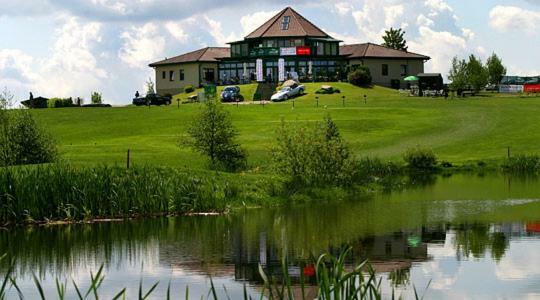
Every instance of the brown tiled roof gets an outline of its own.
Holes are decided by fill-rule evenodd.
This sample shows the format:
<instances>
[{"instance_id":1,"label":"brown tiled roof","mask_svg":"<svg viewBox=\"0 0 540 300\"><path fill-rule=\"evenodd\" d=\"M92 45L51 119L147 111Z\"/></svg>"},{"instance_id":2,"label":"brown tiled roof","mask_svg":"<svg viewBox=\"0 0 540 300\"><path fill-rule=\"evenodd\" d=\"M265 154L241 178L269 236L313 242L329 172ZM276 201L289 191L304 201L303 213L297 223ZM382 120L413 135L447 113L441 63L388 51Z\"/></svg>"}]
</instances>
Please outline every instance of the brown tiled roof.
<instances>
[{"instance_id":1,"label":"brown tiled roof","mask_svg":"<svg viewBox=\"0 0 540 300\"><path fill-rule=\"evenodd\" d=\"M294 37L294 36L326 38L331 38L329 35L313 24L290 7L287 7L280 12L254 31L245 37L247 39L266 37ZM282 30L282 24L284 16L289 16L290 18L289 28L286 30Z\"/></svg>"},{"instance_id":2,"label":"brown tiled roof","mask_svg":"<svg viewBox=\"0 0 540 300\"><path fill-rule=\"evenodd\" d=\"M340 46L340 54L347 56L350 58L393 58L414 59L418 59L429 60L430 57L416 53L392 49L380 45L369 43L365 43L363 44L358 44L346 45Z\"/></svg>"},{"instance_id":3,"label":"brown tiled roof","mask_svg":"<svg viewBox=\"0 0 540 300\"><path fill-rule=\"evenodd\" d=\"M153 63L148 66L153 67L163 65L193 62L217 62L217 59L230 57L230 48L226 47L208 47L201 49L184 54Z\"/></svg>"}]
</instances>

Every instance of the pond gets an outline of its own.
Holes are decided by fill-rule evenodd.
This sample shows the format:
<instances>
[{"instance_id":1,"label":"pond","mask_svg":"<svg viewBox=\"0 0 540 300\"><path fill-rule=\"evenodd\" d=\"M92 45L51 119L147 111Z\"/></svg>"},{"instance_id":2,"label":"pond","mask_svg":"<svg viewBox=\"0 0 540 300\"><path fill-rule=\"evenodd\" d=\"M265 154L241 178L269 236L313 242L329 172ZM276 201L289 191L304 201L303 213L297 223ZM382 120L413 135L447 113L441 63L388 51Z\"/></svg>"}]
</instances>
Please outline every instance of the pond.
<instances>
[{"instance_id":1,"label":"pond","mask_svg":"<svg viewBox=\"0 0 540 300\"><path fill-rule=\"evenodd\" d=\"M289 272L294 280L301 272L309 277L313 259L323 252L338 254L349 244L353 251L346 264L352 266L368 258L380 278L385 296L390 297L392 291L407 298L412 297L414 287L428 298L440 299L471 298L479 299L540 297L540 180L536 178L515 178L499 175L471 175L460 174L447 177L437 177L409 184L401 190L338 203L314 204L288 208L239 210L224 216L162 218L121 222L13 229L0 231L0 251L15 259L15 272L19 286L28 299L39 297L32 278L33 272L41 280L47 295L56 295L55 277L68 283L68 299L76 296L71 283L73 279L81 288L88 288L91 271L97 271L103 264L106 277L100 289L101 298L111 298L126 286L129 299L136 297L141 279L146 290L155 282L161 282L152 296L157 299L164 299L169 281L174 295L185 295L188 286L190 299L199 299L208 295L211 277L220 295L236 299L242 298L244 286L255 299L262 289L258 267L260 263L268 274L280 274L282 258L287 258ZM15 290L9 290L8 297L18 298ZM0 265L4 273L7 267L7 259ZM316 293L312 287L307 293Z\"/></svg>"}]
</instances>

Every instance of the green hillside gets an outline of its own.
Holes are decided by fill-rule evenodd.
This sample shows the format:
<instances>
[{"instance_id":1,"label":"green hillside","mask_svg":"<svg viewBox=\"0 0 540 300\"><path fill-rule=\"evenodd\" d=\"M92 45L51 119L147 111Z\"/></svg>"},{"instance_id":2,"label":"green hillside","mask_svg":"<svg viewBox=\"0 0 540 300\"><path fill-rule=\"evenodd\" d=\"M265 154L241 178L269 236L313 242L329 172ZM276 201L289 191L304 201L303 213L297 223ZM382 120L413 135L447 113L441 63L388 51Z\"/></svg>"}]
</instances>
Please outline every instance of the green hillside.
<instances>
[{"instance_id":1,"label":"green hillside","mask_svg":"<svg viewBox=\"0 0 540 300\"><path fill-rule=\"evenodd\" d=\"M499 160L505 157L508 145L514 153L531 153L540 152L540 97L505 97L494 94L471 98L450 100L408 97L394 90L377 87L370 89L358 88L345 83L331 83L343 93L332 95L317 95L313 92L321 86L319 84L306 84L306 95L291 101L266 105L255 104L233 105L227 106L240 133L240 141L248 149L250 165L265 167L269 162L269 149L273 143L276 129L282 118L287 121L309 121L320 120L328 112L336 121L355 154L359 156L376 156L387 159L400 160L401 155L407 148L417 145L431 147L440 158L455 163L462 163L473 160ZM201 104L185 104L178 108L175 103L168 107L77 108L34 110L35 117L57 138L63 159L78 164L125 163L126 151L130 149L133 162L137 164L150 164L174 166L204 167L204 159L185 146L180 147L185 136L186 128L193 116L200 108ZM320 105L316 107L316 96L320 96ZM345 107L341 104L345 95ZM363 103L366 94L367 103ZM254 87L247 87L250 92Z\"/></svg>"}]
</instances>

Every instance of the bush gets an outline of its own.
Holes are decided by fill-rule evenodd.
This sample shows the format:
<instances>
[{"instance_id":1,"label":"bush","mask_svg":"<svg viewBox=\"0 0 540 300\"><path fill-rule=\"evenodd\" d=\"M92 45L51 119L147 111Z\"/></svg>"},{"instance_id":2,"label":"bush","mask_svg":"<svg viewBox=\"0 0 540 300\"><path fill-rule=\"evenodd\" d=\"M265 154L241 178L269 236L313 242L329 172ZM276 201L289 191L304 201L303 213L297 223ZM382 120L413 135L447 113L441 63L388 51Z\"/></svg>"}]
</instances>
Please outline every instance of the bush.
<instances>
[{"instance_id":1,"label":"bush","mask_svg":"<svg viewBox=\"0 0 540 300\"><path fill-rule=\"evenodd\" d=\"M73 102L72 98L52 98L48 100L48 107L51 108L56 108L71 107L75 106Z\"/></svg>"},{"instance_id":2,"label":"bush","mask_svg":"<svg viewBox=\"0 0 540 300\"><path fill-rule=\"evenodd\" d=\"M384 162L377 158L372 158L366 157L357 162L356 170L356 180L361 182L365 182L370 180L374 178L382 178L395 175L400 173L401 168L396 164L392 162Z\"/></svg>"},{"instance_id":3,"label":"bush","mask_svg":"<svg viewBox=\"0 0 540 300\"><path fill-rule=\"evenodd\" d=\"M331 118L327 116L324 123L320 122L313 124L286 124L283 120L278 132L276 145L272 150L273 165L277 173L288 177L291 184L288 186L303 187L330 186L342 186L350 184L353 176L353 160L350 156L348 148L344 141L342 140L337 127Z\"/></svg>"},{"instance_id":4,"label":"bush","mask_svg":"<svg viewBox=\"0 0 540 300\"><path fill-rule=\"evenodd\" d=\"M332 88L328 89L322 89L322 88L316 91L315 93L318 94L329 94L340 93L340 90L337 88L330 87Z\"/></svg>"},{"instance_id":5,"label":"bush","mask_svg":"<svg viewBox=\"0 0 540 300\"><path fill-rule=\"evenodd\" d=\"M351 71L348 75L348 79L349 83L350 83L357 86L366 86L371 85L372 81L372 79L369 68L365 66L358 66L355 70Z\"/></svg>"},{"instance_id":6,"label":"bush","mask_svg":"<svg viewBox=\"0 0 540 300\"><path fill-rule=\"evenodd\" d=\"M194 87L191 85L186 85L184 88L184 92L187 93L191 93L195 91Z\"/></svg>"},{"instance_id":7,"label":"bush","mask_svg":"<svg viewBox=\"0 0 540 300\"><path fill-rule=\"evenodd\" d=\"M431 149L427 149L416 147L417 148L412 148L406 151L403 157L404 160L407 164L409 168L414 169L423 170L427 170L434 169L437 164L437 158Z\"/></svg>"},{"instance_id":8,"label":"bush","mask_svg":"<svg viewBox=\"0 0 540 300\"><path fill-rule=\"evenodd\" d=\"M192 139L191 144L196 151L208 156L212 167L219 168L229 171L239 171L247 166L246 153L235 140L238 134L232 123L231 119L228 113L224 110L222 106L214 101L208 101L201 113L196 116L188 130L188 132Z\"/></svg>"},{"instance_id":9,"label":"bush","mask_svg":"<svg viewBox=\"0 0 540 300\"><path fill-rule=\"evenodd\" d=\"M503 170L510 172L521 172L526 173L537 172L540 168L540 157L537 155L519 155L508 158L502 165Z\"/></svg>"},{"instance_id":10,"label":"bush","mask_svg":"<svg viewBox=\"0 0 540 300\"><path fill-rule=\"evenodd\" d=\"M0 161L0 165L4 166L15 165L48 163L55 161L57 157L57 148L55 143L51 136L44 132L35 121L31 114L27 111L14 111L10 114L3 112L2 123L0 135L1 142L0 149L1 154Z\"/></svg>"},{"instance_id":11,"label":"bush","mask_svg":"<svg viewBox=\"0 0 540 300\"><path fill-rule=\"evenodd\" d=\"M91 97L91 103L94 104L102 104L103 102L102 98L102 94L98 92L92 92Z\"/></svg>"}]
</instances>

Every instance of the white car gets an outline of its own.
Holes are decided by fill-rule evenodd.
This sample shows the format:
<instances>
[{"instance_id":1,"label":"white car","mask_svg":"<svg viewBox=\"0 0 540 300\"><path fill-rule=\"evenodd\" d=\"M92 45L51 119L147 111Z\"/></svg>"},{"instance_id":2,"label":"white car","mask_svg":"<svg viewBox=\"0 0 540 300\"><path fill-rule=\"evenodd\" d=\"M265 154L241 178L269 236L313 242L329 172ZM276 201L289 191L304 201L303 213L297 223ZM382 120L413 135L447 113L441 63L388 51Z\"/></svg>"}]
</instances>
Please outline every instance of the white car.
<instances>
[{"instance_id":1,"label":"white car","mask_svg":"<svg viewBox=\"0 0 540 300\"><path fill-rule=\"evenodd\" d=\"M296 86L286 87L282 88L282 89L273 95L272 94L271 100L274 101L285 101L293 97L298 96L303 94L306 88L302 85L294 85Z\"/></svg>"}]
</instances>

